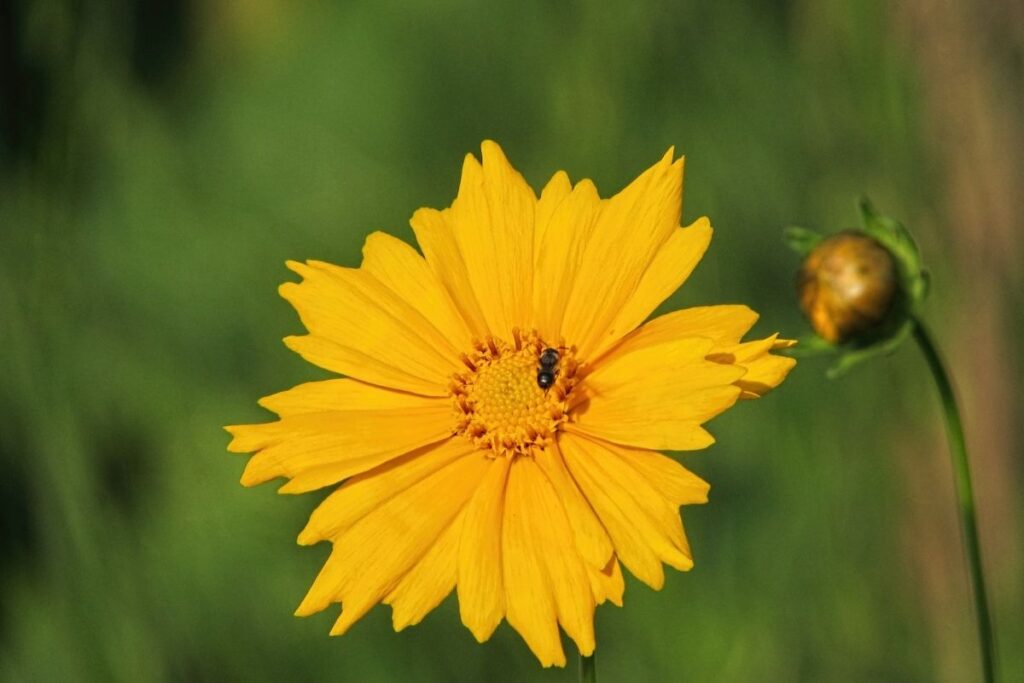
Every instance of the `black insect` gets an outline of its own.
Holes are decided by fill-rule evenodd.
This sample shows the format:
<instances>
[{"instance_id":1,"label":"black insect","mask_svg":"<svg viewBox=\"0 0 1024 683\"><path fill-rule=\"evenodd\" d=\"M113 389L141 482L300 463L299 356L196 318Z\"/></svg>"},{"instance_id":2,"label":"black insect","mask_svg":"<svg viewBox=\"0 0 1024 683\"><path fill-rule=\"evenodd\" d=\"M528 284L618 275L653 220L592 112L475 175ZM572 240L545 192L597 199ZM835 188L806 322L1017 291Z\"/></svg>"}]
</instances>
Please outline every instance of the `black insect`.
<instances>
[{"instance_id":1,"label":"black insect","mask_svg":"<svg viewBox=\"0 0 1024 683\"><path fill-rule=\"evenodd\" d=\"M539 387L546 390L553 385L557 371L557 367L560 357L559 352L553 348L545 348L542 352L539 358L539 367L537 375L537 382Z\"/></svg>"}]
</instances>

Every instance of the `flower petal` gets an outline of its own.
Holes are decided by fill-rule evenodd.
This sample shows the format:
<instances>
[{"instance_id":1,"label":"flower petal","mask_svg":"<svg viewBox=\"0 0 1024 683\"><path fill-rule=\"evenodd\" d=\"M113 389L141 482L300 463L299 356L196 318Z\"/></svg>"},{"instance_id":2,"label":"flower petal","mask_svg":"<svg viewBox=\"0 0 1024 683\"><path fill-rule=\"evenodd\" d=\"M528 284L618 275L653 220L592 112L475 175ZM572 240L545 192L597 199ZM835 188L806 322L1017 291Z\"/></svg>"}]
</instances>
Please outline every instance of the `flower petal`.
<instances>
[{"instance_id":1,"label":"flower petal","mask_svg":"<svg viewBox=\"0 0 1024 683\"><path fill-rule=\"evenodd\" d=\"M475 449L466 439L452 438L439 443L420 448L349 479L322 502L313 512L306 526L297 538L300 545L309 545L325 540L335 539L352 525L394 496L401 495L405 490L458 459L474 453Z\"/></svg>"},{"instance_id":2,"label":"flower petal","mask_svg":"<svg viewBox=\"0 0 1024 683\"><path fill-rule=\"evenodd\" d=\"M519 173L511 166L498 145L490 140L482 144L482 164L471 155L466 155L458 195L451 208L451 223L459 249L463 256L469 281L490 330L496 336L510 340L513 327L525 328L531 321L530 307L532 302L534 217L537 201L535 194Z\"/></svg>"},{"instance_id":3,"label":"flower petal","mask_svg":"<svg viewBox=\"0 0 1024 683\"><path fill-rule=\"evenodd\" d=\"M296 612L300 617L325 609L332 602L341 602L344 610L331 631L332 635L341 635L373 606L392 592L410 569L426 555L460 512L486 471L486 458L481 454L475 453L458 459L388 500L354 524L335 540L333 551Z\"/></svg>"},{"instance_id":4,"label":"flower petal","mask_svg":"<svg viewBox=\"0 0 1024 683\"><path fill-rule=\"evenodd\" d=\"M594 649L594 614L595 602L587 570L574 542L572 530L555 490L533 458L520 458L522 474L529 487L531 498L528 508L530 524L533 530L534 552L542 560L555 604L559 622L576 644L581 654L590 656Z\"/></svg>"},{"instance_id":5,"label":"flower petal","mask_svg":"<svg viewBox=\"0 0 1024 683\"><path fill-rule=\"evenodd\" d=\"M676 507L664 498L656 487L623 459L620 448L614 445L565 434L560 441L569 469L599 516L613 542L617 556L636 577L656 590L662 588L664 577L661 561L685 571L692 567L691 554Z\"/></svg>"},{"instance_id":6,"label":"flower petal","mask_svg":"<svg viewBox=\"0 0 1024 683\"><path fill-rule=\"evenodd\" d=\"M615 344L620 338L636 328L641 323L666 299L682 285L692 272L704 254L710 242L713 230L707 217L699 219L689 227L676 229L660 249L643 275L635 292L626 302L594 351L594 356L600 356L602 352Z\"/></svg>"},{"instance_id":7,"label":"flower petal","mask_svg":"<svg viewBox=\"0 0 1024 683\"><path fill-rule=\"evenodd\" d=\"M507 485L502 536L502 556L507 618L510 625L517 630L545 668L552 665L565 666L565 659L557 624L558 612L543 559L539 555L535 537L538 531L534 522L533 507L535 497L532 485L537 482L531 475L533 463L527 458L517 458L511 465Z\"/></svg>"},{"instance_id":8,"label":"flower petal","mask_svg":"<svg viewBox=\"0 0 1024 683\"><path fill-rule=\"evenodd\" d=\"M672 162L674 151L670 149L664 157L618 194L603 204L575 280L575 284L567 306L563 328L566 337L575 341L581 357L588 358L611 337L618 338L623 332L612 328L613 322L637 288L658 251L678 226L682 199L682 159Z\"/></svg>"},{"instance_id":9,"label":"flower petal","mask_svg":"<svg viewBox=\"0 0 1024 683\"><path fill-rule=\"evenodd\" d=\"M494 458L489 463L487 473L466 509L458 557L458 592L460 612L463 623L480 642L487 641L505 614L505 605L502 578L501 539L506 485L509 467L509 458Z\"/></svg>"},{"instance_id":10,"label":"flower petal","mask_svg":"<svg viewBox=\"0 0 1024 683\"><path fill-rule=\"evenodd\" d=\"M622 444L657 450L693 450L709 446L714 440L700 425L733 405L741 390L731 384L745 374L742 368L710 362L704 359L713 344L709 339L687 338L634 349L618 348L599 363L584 380L584 396L590 397L574 411L576 421L567 425L565 430L585 434Z\"/></svg>"},{"instance_id":11,"label":"flower petal","mask_svg":"<svg viewBox=\"0 0 1024 683\"><path fill-rule=\"evenodd\" d=\"M607 533L566 468L563 457L558 449L555 447L536 458L538 464L544 472L560 500L573 531L576 546L583 558L593 566L600 570L606 567L613 553L613 547Z\"/></svg>"},{"instance_id":12,"label":"flower petal","mask_svg":"<svg viewBox=\"0 0 1024 683\"><path fill-rule=\"evenodd\" d=\"M645 477L659 492L667 500L677 506L691 504L702 504L707 502L710 485L702 479L688 470L675 460L656 451L623 447L618 447L618 454L632 467Z\"/></svg>"},{"instance_id":13,"label":"flower petal","mask_svg":"<svg viewBox=\"0 0 1024 683\"><path fill-rule=\"evenodd\" d=\"M544 236L551 223L551 219L555 211L566 197L572 192L572 185L568 175L563 171L557 171L544 187L538 200L535 216L534 247L534 258L535 270L540 245L543 244Z\"/></svg>"},{"instance_id":14,"label":"flower petal","mask_svg":"<svg viewBox=\"0 0 1024 683\"><path fill-rule=\"evenodd\" d=\"M741 398L758 398L777 386L782 382L796 363L795 359L789 357L773 355L769 351L792 346L795 342L788 340L779 340L777 334L766 338L738 344L716 346L708 356L708 360L725 364L730 364L745 368L746 372L735 384L742 389Z\"/></svg>"},{"instance_id":15,"label":"flower petal","mask_svg":"<svg viewBox=\"0 0 1024 683\"><path fill-rule=\"evenodd\" d=\"M348 378L303 383L287 390L264 397L257 403L282 417L300 414L352 410L370 410L400 408L414 408L433 404L433 399L426 399L422 396L390 390Z\"/></svg>"},{"instance_id":16,"label":"flower petal","mask_svg":"<svg viewBox=\"0 0 1024 683\"><path fill-rule=\"evenodd\" d=\"M612 604L621 607L623 603L624 581L620 566L616 557L612 557L605 568L599 569L589 566L587 568L595 601L599 605L609 600Z\"/></svg>"},{"instance_id":17,"label":"flower petal","mask_svg":"<svg viewBox=\"0 0 1024 683\"><path fill-rule=\"evenodd\" d=\"M409 626L417 624L452 592L456 584L459 541L464 509L441 535L419 562L414 565L382 602L392 606L392 623L395 631L400 631Z\"/></svg>"},{"instance_id":18,"label":"flower petal","mask_svg":"<svg viewBox=\"0 0 1024 683\"><path fill-rule=\"evenodd\" d=\"M375 232L368 236L363 247L364 258L361 268L371 274L403 300L414 305L427 321L460 351L471 348L472 336L466 323L454 305L448 293L423 258L408 243L382 232Z\"/></svg>"},{"instance_id":19,"label":"flower petal","mask_svg":"<svg viewBox=\"0 0 1024 683\"><path fill-rule=\"evenodd\" d=\"M480 305L472 289L465 260L457 242L452 225L451 209L440 211L428 208L421 208L415 212L410 222L419 245L434 274L443 285L474 336L482 339L488 334L489 330Z\"/></svg>"},{"instance_id":20,"label":"flower petal","mask_svg":"<svg viewBox=\"0 0 1024 683\"><path fill-rule=\"evenodd\" d=\"M796 359L772 354L766 354L761 358L741 364L747 369L747 374L736 383L743 391L741 398L748 399L760 397L779 385L786 377L796 364Z\"/></svg>"},{"instance_id":21,"label":"flower petal","mask_svg":"<svg viewBox=\"0 0 1024 683\"><path fill-rule=\"evenodd\" d=\"M655 318L630 334L614 349L615 353L623 354L632 350L689 337L704 337L712 340L715 346L723 346L737 343L758 319L757 313L743 305L716 305L718 306L694 307L675 311Z\"/></svg>"},{"instance_id":22,"label":"flower petal","mask_svg":"<svg viewBox=\"0 0 1024 683\"><path fill-rule=\"evenodd\" d=\"M584 179L557 206L551 209L536 249L533 299L534 325L544 339L553 344L558 343L564 337L562 325L567 305L575 284L577 274L601 207L601 202L596 189L590 181ZM542 195L542 205L547 197Z\"/></svg>"},{"instance_id":23,"label":"flower petal","mask_svg":"<svg viewBox=\"0 0 1024 683\"><path fill-rule=\"evenodd\" d=\"M446 386L435 380L428 380L395 367L391 358L382 358L377 355L369 355L312 334L301 336L289 336L284 339L286 346L314 365L343 374L351 370L352 376L369 383L410 392L424 396L440 397L449 395Z\"/></svg>"},{"instance_id":24,"label":"flower petal","mask_svg":"<svg viewBox=\"0 0 1024 683\"><path fill-rule=\"evenodd\" d=\"M309 360L330 370L372 383L379 383L392 388L431 395L441 395L452 373L458 371L458 350L409 303L403 300L366 271L339 267L324 263L312 261L307 264L288 262L289 267L304 278L302 283L288 282L279 287L281 295L293 304L312 337L342 351L335 354L306 354L301 346L297 350ZM372 357L382 364L414 378L416 382L396 382L394 377L377 372L375 366L361 362Z\"/></svg>"},{"instance_id":25,"label":"flower petal","mask_svg":"<svg viewBox=\"0 0 1024 683\"><path fill-rule=\"evenodd\" d=\"M251 486L282 476L292 480L281 489L281 493L298 493L322 487L368 470L417 448L443 440L451 435L451 405L445 400L422 398L420 406L369 410L343 410L292 415L271 423L233 426L225 428L235 437L227 448L234 452L257 452L250 459L241 478L242 485Z\"/></svg>"}]
</instances>

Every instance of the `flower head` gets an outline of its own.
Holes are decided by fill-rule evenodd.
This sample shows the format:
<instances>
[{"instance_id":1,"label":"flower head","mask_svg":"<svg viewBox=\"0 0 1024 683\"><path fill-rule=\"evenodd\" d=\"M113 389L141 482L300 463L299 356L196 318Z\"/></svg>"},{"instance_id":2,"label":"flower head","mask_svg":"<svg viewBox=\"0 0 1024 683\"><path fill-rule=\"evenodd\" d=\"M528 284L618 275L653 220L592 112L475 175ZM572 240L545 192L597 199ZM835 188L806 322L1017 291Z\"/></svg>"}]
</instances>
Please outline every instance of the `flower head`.
<instances>
[{"instance_id":1,"label":"flower head","mask_svg":"<svg viewBox=\"0 0 1024 683\"><path fill-rule=\"evenodd\" d=\"M895 262L889 252L870 236L854 231L844 231L824 239L807 254L798 277L798 287L801 308L817 334L831 343L840 343L870 334L883 326L894 307L898 291L898 282Z\"/></svg>"},{"instance_id":2,"label":"flower head","mask_svg":"<svg viewBox=\"0 0 1024 683\"><path fill-rule=\"evenodd\" d=\"M826 237L807 229L792 226L786 230L786 241L804 258L797 277L797 292L801 309L816 334L801 345L802 353L839 352L839 360L829 371L830 377L838 376L857 363L875 356L892 352L911 334L914 318L927 295L929 279L913 237L901 223L878 213L865 197L858 201L863 227L859 229L848 229Z\"/></svg>"},{"instance_id":3,"label":"flower head","mask_svg":"<svg viewBox=\"0 0 1024 683\"><path fill-rule=\"evenodd\" d=\"M681 228L682 162L669 153L614 197L602 200L588 179L572 184L564 172L556 173L538 197L492 141L483 143L482 162L467 154L457 198L448 210L419 209L410 221L423 255L396 238L380 232L367 237L360 268L343 268L319 261L288 264L303 280L282 285L281 294L294 305L310 334L286 338L286 344L310 362L346 377L307 383L260 401L280 418L271 423L230 427L232 452L253 453L241 480L247 486L285 476L282 492L297 493L334 486L298 538L301 545L329 541L334 549L296 613L307 616L340 602L343 610L331 633L340 635L377 603L391 605L395 630L417 623L455 589L463 622L481 642L506 618L544 665L564 665L559 625L586 655L594 651L594 605L623 602L622 565L655 590L664 584L663 563L684 571L694 565L677 508L707 501L708 484L658 450L700 450L714 441L702 425L743 398L757 398L782 381L795 361L770 353L792 343L775 337L742 342L758 315L741 304L683 309L641 324L688 276L708 247L712 230L706 217Z\"/></svg>"}]
</instances>

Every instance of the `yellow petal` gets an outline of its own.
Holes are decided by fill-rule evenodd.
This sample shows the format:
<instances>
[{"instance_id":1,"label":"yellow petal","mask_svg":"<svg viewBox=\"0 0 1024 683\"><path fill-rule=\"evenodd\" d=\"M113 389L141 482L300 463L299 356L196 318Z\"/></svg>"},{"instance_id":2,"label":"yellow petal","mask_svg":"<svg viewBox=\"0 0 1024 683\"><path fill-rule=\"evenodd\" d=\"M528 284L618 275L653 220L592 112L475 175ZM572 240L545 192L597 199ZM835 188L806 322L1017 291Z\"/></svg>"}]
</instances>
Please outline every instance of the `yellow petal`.
<instances>
[{"instance_id":1,"label":"yellow petal","mask_svg":"<svg viewBox=\"0 0 1024 683\"><path fill-rule=\"evenodd\" d=\"M414 565L382 602L392 606L392 623L395 631L400 631L407 627L418 623L450 594L456 583L458 551L464 509L449 526L419 562Z\"/></svg>"},{"instance_id":2,"label":"yellow petal","mask_svg":"<svg viewBox=\"0 0 1024 683\"><path fill-rule=\"evenodd\" d=\"M448 395L447 386L435 380L428 380L400 369L391 364L389 359L363 353L314 335L290 336L284 339L286 346L300 355L309 362L326 369L343 374L354 369L352 375L366 382L402 390L422 395L439 397Z\"/></svg>"},{"instance_id":3,"label":"yellow petal","mask_svg":"<svg viewBox=\"0 0 1024 683\"><path fill-rule=\"evenodd\" d=\"M780 384L796 364L795 359L770 354L770 351L791 346L791 340L779 340L777 334L770 337L738 344L716 346L708 356L708 359L719 363L735 365L744 368L747 373L735 383L743 390L741 398L758 398Z\"/></svg>"},{"instance_id":4,"label":"yellow petal","mask_svg":"<svg viewBox=\"0 0 1024 683\"><path fill-rule=\"evenodd\" d=\"M606 336L621 334L611 329L614 320L638 287L644 274L662 246L679 224L682 198L682 159L672 162L673 150L669 150L662 160L646 171L617 195L603 204L576 278L566 311L563 328L566 338L574 340L582 358L592 357L593 352L604 344Z\"/></svg>"},{"instance_id":5,"label":"yellow petal","mask_svg":"<svg viewBox=\"0 0 1024 683\"><path fill-rule=\"evenodd\" d=\"M762 357L742 364L748 372L736 383L743 391L740 398L758 398L779 385L786 377L796 364L796 359L772 354L766 354Z\"/></svg>"},{"instance_id":6,"label":"yellow petal","mask_svg":"<svg viewBox=\"0 0 1024 683\"><path fill-rule=\"evenodd\" d=\"M552 210L535 255L535 285L533 294L534 326L548 343L558 344L563 336L562 323L588 243L601 208L601 202L596 189L590 181L584 180L577 185L568 196Z\"/></svg>"},{"instance_id":7,"label":"yellow petal","mask_svg":"<svg viewBox=\"0 0 1024 683\"><path fill-rule=\"evenodd\" d=\"M613 542L617 556L637 578L655 589L660 589L664 580L662 560L681 571L692 568L691 555L677 510L644 476L626 462L615 445L588 440L566 433L561 440L561 446L570 470L607 530Z\"/></svg>"},{"instance_id":8,"label":"yellow petal","mask_svg":"<svg viewBox=\"0 0 1024 683\"><path fill-rule=\"evenodd\" d=\"M267 396L259 400L259 404L282 417L308 413L353 410L370 410L400 408L415 408L434 404L430 400L418 395L394 391L346 378L304 383L285 391Z\"/></svg>"},{"instance_id":9,"label":"yellow petal","mask_svg":"<svg viewBox=\"0 0 1024 683\"><path fill-rule=\"evenodd\" d=\"M488 334L489 330L480 305L473 291L464 257L457 242L452 223L451 210L440 211L427 208L421 208L415 212L410 222L424 256L438 280L442 282L457 309L474 336L482 339Z\"/></svg>"},{"instance_id":10,"label":"yellow petal","mask_svg":"<svg viewBox=\"0 0 1024 683\"><path fill-rule=\"evenodd\" d=\"M420 448L347 480L344 484L326 498L313 512L306 526L297 538L301 545L309 545L325 540L334 539L356 522L390 499L457 459L473 453L475 449L471 443L461 438L451 438L440 443Z\"/></svg>"},{"instance_id":11,"label":"yellow petal","mask_svg":"<svg viewBox=\"0 0 1024 683\"><path fill-rule=\"evenodd\" d=\"M341 635L373 606L394 590L408 571L428 553L459 513L478 484L486 469L486 458L478 452L458 459L388 500L354 524L335 540L332 553L297 610L296 615L303 616L325 609L331 602L341 602L344 610L331 631L332 635Z\"/></svg>"},{"instance_id":12,"label":"yellow petal","mask_svg":"<svg viewBox=\"0 0 1024 683\"><path fill-rule=\"evenodd\" d=\"M513 327L525 328L531 321L534 221L537 198L520 174L511 166L498 145L491 141L482 143L482 165L471 155L466 155L458 195L451 208L451 223L460 252L463 256L470 284L491 332L498 337L510 340Z\"/></svg>"},{"instance_id":13,"label":"yellow petal","mask_svg":"<svg viewBox=\"0 0 1024 683\"><path fill-rule=\"evenodd\" d=\"M531 464L528 458L518 458L512 463L508 479L502 535L502 555L507 618L510 625L517 630L545 668L552 665L565 666L565 659L557 624L557 607L552 593L543 558L538 556L535 535L538 531L535 527L532 507L535 496L531 484L535 483L528 471Z\"/></svg>"},{"instance_id":14,"label":"yellow petal","mask_svg":"<svg viewBox=\"0 0 1024 683\"><path fill-rule=\"evenodd\" d=\"M586 403L575 408L575 422L567 424L566 429L627 445L658 450L693 450L709 446L714 440L700 425L733 405L741 390L731 384L745 373L742 368L710 362L704 359L713 344L708 339L687 338L624 351L620 347L607 356L584 380Z\"/></svg>"},{"instance_id":15,"label":"yellow petal","mask_svg":"<svg viewBox=\"0 0 1024 683\"><path fill-rule=\"evenodd\" d=\"M305 357L330 370L372 383L381 383L387 380L359 362L364 357L371 357L432 387L445 387L452 373L459 370L458 350L409 303L404 301L370 274L362 270L342 268L314 261L307 264L288 262L289 267L304 277L301 283L288 282L279 287L281 295L293 304L311 335L336 347L362 355L354 358L341 353L332 358ZM420 385L396 384L386 385L396 389L418 392Z\"/></svg>"},{"instance_id":16,"label":"yellow petal","mask_svg":"<svg viewBox=\"0 0 1024 683\"><path fill-rule=\"evenodd\" d=\"M635 293L626 301L595 350L593 355L598 356L645 320L660 304L680 287L693 271L708 247L713 232L708 218L701 218L689 227L676 229L658 252L642 277Z\"/></svg>"},{"instance_id":17,"label":"yellow petal","mask_svg":"<svg viewBox=\"0 0 1024 683\"><path fill-rule=\"evenodd\" d=\"M543 243L545 233L550 225L552 216L564 199L569 196L572 190L571 182L567 174L563 171L557 171L543 189L538 200L535 216L534 249L534 263L536 269L536 260L539 253L538 247Z\"/></svg>"},{"instance_id":18,"label":"yellow petal","mask_svg":"<svg viewBox=\"0 0 1024 683\"><path fill-rule=\"evenodd\" d=\"M502 581L501 534L509 460L503 457L490 460L487 474L467 507L461 536L458 560L458 596L462 621L480 642L487 641L504 616L505 605Z\"/></svg>"},{"instance_id":19,"label":"yellow petal","mask_svg":"<svg viewBox=\"0 0 1024 683\"><path fill-rule=\"evenodd\" d=\"M543 562L555 604L559 622L583 655L591 655L594 649L593 615L595 602L585 564L577 549L569 522L556 492L533 458L521 458L521 475L529 487L531 499L528 505L529 525L533 530L534 552Z\"/></svg>"},{"instance_id":20,"label":"yellow petal","mask_svg":"<svg viewBox=\"0 0 1024 683\"><path fill-rule=\"evenodd\" d=\"M623 447L618 447L617 452L627 463L645 477L659 492L663 497L675 505L700 504L706 503L708 499L709 484L673 459L656 451Z\"/></svg>"},{"instance_id":21,"label":"yellow petal","mask_svg":"<svg viewBox=\"0 0 1024 683\"><path fill-rule=\"evenodd\" d=\"M613 552L612 545L607 533L567 470L561 452L555 447L537 457L537 463L544 472L553 487L563 507L573 531L575 543L582 557L590 564L599 569L606 567Z\"/></svg>"},{"instance_id":22,"label":"yellow petal","mask_svg":"<svg viewBox=\"0 0 1024 683\"><path fill-rule=\"evenodd\" d=\"M617 558L612 557L604 569L599 569L589 566L587 568L593 594L597 604L602 604L606 601L621 607L623 603L624 581L620 566Z\"/></svg>"},{"instance_id":23,"label":"yellow petal","mask_svg":"<svg viewBox=\"0 0 1024 683\"><path fill-rule=\"evenodd\" d=\"M471 348L472 336L466 323L455 307L448 293L423 258L408 243L382 232L374 232L367 238L363 248L364 259L361 267L375 277L404 301L412 303L432 326L453 343L454 347L461 351Z\"/></svg>"},{"instance_id":24,"label":"yellow petal","mask_svg":"<svg viewBox=\"0 0 1024 683\"><path fill-rule=\"evenodd\" d=\"M284 493L298 493L322 487L368 470L414 449L443 440L451 435L451 408L448 400L422 399L422 406L374 410L347 410L293 415L272 423L226 427L235 436L228 448L234 452L258 451L248 462L241 480L243 485L251 486L282 476L291 479L280 491Z\"/></svg>"},{"instance_id":25,"label":"yellow petal","mask_svg":"<svg viewBox=\"0 0 1024 683\"><path fill-rule=\"evenodd\" d=\"M613 351L618 354L623 354L635 349L689 337L704 337L712 340L717 347L737 343L756 321L759 316L747 306L739 305L720 305L683 309L660 316L648 322L627 336Z\"/></svg>"}]
</instances>

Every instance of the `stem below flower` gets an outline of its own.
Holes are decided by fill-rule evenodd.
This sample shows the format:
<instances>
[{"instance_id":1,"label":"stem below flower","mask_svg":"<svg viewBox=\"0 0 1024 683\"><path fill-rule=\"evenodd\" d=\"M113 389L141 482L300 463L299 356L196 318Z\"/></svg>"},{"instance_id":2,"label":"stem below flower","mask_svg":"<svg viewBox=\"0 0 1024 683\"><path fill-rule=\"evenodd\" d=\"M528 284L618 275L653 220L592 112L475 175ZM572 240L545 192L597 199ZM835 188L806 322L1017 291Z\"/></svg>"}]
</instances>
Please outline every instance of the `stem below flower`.
<instances>
[{"instance_id":1,"label":"stem below flower","mask_svg":"<svg viewBox=\"0 0 1024 683\"><path fill-rule=\"evenodd\" d=\"M991 683L995 680L994 661L994 635L985 586L971 477L962 422L948 373L928 330L920 320L914 320L914 336L933 374L942 403L946 429L953 465L958 507L973 591L978 627L984 682Z\"/></svg>"},{"instance_id":2,"label":"stem below flower","mask_svg":"<svg viewBox=\"0 0 1024 683\"><path fill-rule=\"evenodd\" d=\"M581 683L596 683L595 655L585 656L580 653L579 662L579 679Z\"/></svg>"}]
</instances>

